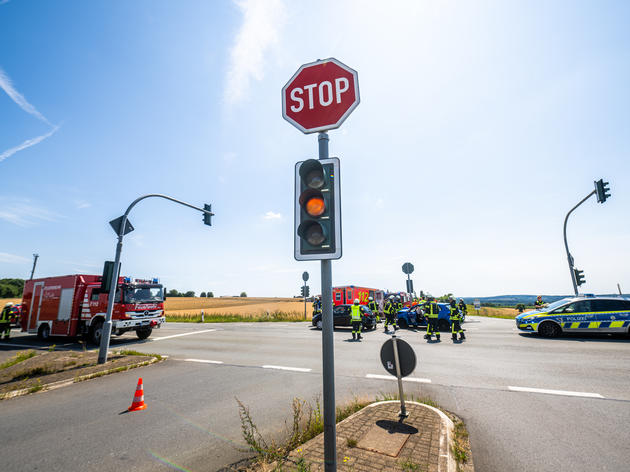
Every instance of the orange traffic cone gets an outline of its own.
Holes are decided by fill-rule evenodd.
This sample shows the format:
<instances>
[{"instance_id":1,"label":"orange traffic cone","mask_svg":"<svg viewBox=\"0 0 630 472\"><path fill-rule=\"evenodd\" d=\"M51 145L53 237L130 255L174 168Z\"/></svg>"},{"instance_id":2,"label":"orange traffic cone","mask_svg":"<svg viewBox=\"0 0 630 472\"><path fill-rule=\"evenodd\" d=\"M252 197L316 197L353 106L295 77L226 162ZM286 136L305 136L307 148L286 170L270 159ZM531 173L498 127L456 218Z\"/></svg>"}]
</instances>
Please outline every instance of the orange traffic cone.
<instances>
[{"instance_id":1,"label":"orange traffic cone","mask_svg":"<svg viewBox=\"0 0 630 472\"><path fill-rule=\"evenodd\" d=\"M144 401L143 384L142 378L139 378L132 404L128 409L128 411L137 411L145 409L147 407Z\"/></svg>"}]
</instances>

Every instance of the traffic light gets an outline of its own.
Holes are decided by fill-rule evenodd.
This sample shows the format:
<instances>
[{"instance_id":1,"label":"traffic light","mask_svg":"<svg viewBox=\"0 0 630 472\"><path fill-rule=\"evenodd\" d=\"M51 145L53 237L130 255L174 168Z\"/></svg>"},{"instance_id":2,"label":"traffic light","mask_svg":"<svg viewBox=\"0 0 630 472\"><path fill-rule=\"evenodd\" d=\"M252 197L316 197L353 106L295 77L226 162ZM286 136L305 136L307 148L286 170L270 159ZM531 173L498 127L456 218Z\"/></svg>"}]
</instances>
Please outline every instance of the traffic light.
<instances>
[{"instance_id":1,"label":"traffic light","mask_svg":"<svg viewBox=\"0 0 630 472\"><path fill-rule=\"evenodd\" d=\"M203 215L203 221L205 225L211 226L211 218L213 215L211 212L211 205L207 204L204 204L204 210L206 210Z\"/></svg>"},{"instance_id":2,"label":"traffic light","mask_svg":"<svg viewBox=\"0 0 630 472\"><path fill-rule=\"evenodd\" d=\"M585 283L585 277L584 279L583 271L576 268L574 268L574 273L577 286L580 286Z\"/></svg>"},{"instance_id":3,"label":"traffic light","mask_svg":"<svg viewBox=\"0 0 630 472\"><path fill-rule=\"evenodd\" d=\"M311 287L307 286L305 288L305 297L309 297L310 295L310 288Z\"/></svg>"},{"instance_id":4,"label":"traffic light","mask_svg":"<svg viewBox=\"0 0 630 472\"><path fill-rule=\"evenodd\" d=\"M301 289L301 296L305 298L310 296L310 287L308 286L302 286Z\"/></svg>"},{"instance_id":5,"label":"traffic light","mask_svg":"<svg viewBox=\"0 0 630 472\"><path fill-rule=\"evenodd\" d=\"M298 162L295 167L295 201L294 256L296 260L310 260L339 259L342 254L341 227L340 180L339 172L340 164L338 157L318 160L314 159Z\"/></svg>"},{"instance_id":6,"label":"traffic light","mask_svg":"<svg viewBox=\"0 0 630 472\"><path fill-rule=\"evenodd\" d=\"M611 195L610 193L609 182L605 182L601 179L594 182L597 195L597 201L600 203L604 203Z\"/></svg>"}]
</instances>

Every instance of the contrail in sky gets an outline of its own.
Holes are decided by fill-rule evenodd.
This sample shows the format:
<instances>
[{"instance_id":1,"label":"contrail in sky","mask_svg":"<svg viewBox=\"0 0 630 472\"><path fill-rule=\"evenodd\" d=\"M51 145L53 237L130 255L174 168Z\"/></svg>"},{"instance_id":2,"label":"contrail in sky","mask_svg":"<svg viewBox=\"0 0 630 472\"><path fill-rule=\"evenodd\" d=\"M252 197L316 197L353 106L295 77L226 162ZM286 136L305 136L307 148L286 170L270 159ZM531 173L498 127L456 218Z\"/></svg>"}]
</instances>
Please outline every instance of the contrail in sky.
<instances>
[{"instance_id":1,"label":"contrail in sky","mask_svg":"<svg viewBox=\"0 0 630 472\"><path fill-rule=\"evenodd\" d=\"M37 144L42 141L46 139L55 133L59 128L59 126L54 126L52 130L45 134L34 138L29 139L25 141L19 145L9 149L0 154L0 162L11 156L17 152Z\"/></svg>"},{"instance_id":2,"label":"contrail in sky","mask_svg":"<svg viewBox=\"0 0 630 472\"><path fill-rule=\"evenodd\" d=\"M0 67L0 86L17 105L25 111L51 126L54 126L49 121L14 88L10 79Z\"/></svg>"}]
</instances>

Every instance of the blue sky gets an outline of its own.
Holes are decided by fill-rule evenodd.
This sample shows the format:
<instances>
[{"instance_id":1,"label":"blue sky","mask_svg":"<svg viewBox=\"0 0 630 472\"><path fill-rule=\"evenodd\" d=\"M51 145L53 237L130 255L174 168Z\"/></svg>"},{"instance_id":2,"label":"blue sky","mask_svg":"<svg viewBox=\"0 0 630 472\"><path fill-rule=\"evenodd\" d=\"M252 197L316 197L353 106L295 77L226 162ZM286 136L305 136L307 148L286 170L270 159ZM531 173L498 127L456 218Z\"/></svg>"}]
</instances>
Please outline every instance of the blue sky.
<instances>
[{"instance_id":1,"label":"blue sky","mask_svg":"<svg viewBox=\"0 0 630 472\"><path fill-rule=\"evenodd\" d=\"M27 277L35 251L40 254L37 276L101 272L103 261L114 258L115 236L107 222L123 213L130 202L144 193L164 193L195 204L212 203L215 214L212 228L203 225L200 213L157 199L141 202L129 217L137 230L124 239L123 273L137 277L158 276L168 288L226 295L290 296L299 293L302 271L308 270L314 292L319 292L319 263L293 261L293 172L295 161L317 156L316 135L303 135L281 117L281 88L301 64L333 56L358 71L362 102L341 128L330 132L330 152L341 158L344 257L333 264L333 283L404 289L403 262L415 264L414 285L436 295L449 292L464 296L516 293L571 293L562 237L563 215L603 178L611 182L612 198L603 205L591 198L569 220L569 243L578 267L585 271L587 292L614 292L617 284L630 291L629 217L630 197L630 4L626 2L508 2L226 1L71 1L55 2L11 0L0 6L0 277Z\"/></svg>"}]
</instances>

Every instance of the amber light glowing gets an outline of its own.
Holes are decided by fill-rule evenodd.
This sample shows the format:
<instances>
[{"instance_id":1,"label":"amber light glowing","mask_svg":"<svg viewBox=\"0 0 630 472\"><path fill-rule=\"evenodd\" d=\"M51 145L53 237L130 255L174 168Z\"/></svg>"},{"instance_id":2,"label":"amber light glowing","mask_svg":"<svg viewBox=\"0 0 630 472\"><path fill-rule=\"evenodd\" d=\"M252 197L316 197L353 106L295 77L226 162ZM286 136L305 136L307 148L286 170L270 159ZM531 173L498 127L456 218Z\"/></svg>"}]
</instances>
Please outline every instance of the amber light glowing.
<instances>
[{"instance_id":1,"label":"amber light glowing","mask_svg":"<svg viewBox=\"0 0 630 472\"><path fill-rule=\"evenodd\" d=\"M323 214L326 208L324 200L322 197L313 197L306 202L305 209L308 214L315 217Z\"/></svg>"}]
</instances>

